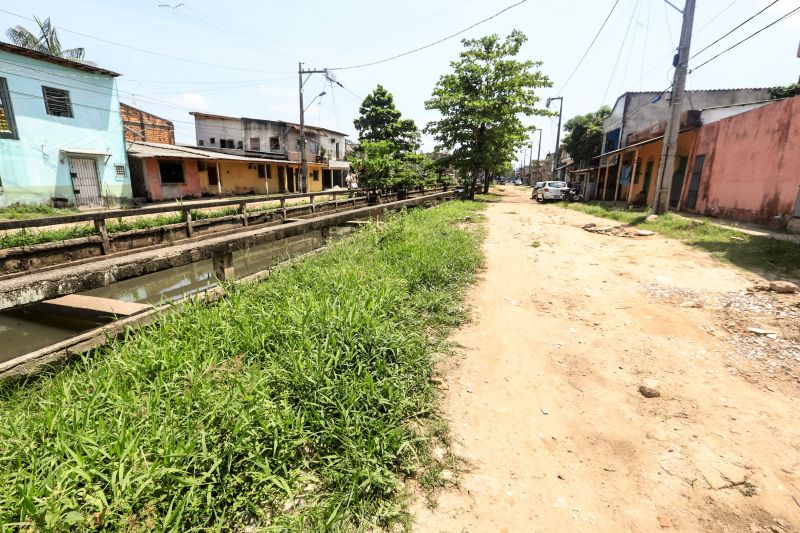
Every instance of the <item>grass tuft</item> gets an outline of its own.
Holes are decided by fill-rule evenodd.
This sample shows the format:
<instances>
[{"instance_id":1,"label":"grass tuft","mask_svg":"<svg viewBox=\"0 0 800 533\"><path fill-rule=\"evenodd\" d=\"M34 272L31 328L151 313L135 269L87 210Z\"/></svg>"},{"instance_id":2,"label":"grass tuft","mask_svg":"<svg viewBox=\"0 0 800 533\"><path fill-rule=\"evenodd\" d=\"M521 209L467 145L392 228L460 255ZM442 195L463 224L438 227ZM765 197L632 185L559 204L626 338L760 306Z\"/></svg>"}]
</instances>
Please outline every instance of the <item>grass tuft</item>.
<instances>
[{"instance_id":1,"label":"grass tuft","mask_svg":"<svg viewBox=\"0 0 800 533\"><path fill-rule=\"evenodd\" d=\"M481 209L478 203L454 202L389 218L380 227L372 225L295 266L279 269L264 282L226 287L226 297L214 304L188 302L160 321L29 383L0 383L0 522L12 528L51 530L241 530L248 528L284 531L365 530L409 524L402 501L403 476L417 475L433 486L436 473L428 473L430 442L442 440L442 424L433 423L437 396L431 381L435 355L447 349L443 334L466 319L460 296L481 264L479 232L457 223Z\"/></svg>"},{"instance_id":2,"label":"grass tuft","mask_svg":"<svg viewBox=\"0 0 800 533\"><path fill-rule=\"evenodd\" d=\"M0 208L0 220L20 220L47 217L50 216L58 216L77 213L79 211L74 208L55 208L44 205L15 204L7 207Z\"/></svg>"},{"instance_id":3,"label":"grass tuft","mask_svg":"<svg viewBox=\"0 0 800 533\"><path fill-rule=\"evenodd\" d=\"M662 215L652 222L645 219L652 212L648 210L630 210L600 206L595 204L561 203L563 207L596 216L610 219L653 231L665 236L678 239L687 244L707 251L714 257L744 268L769 275L788 275L796 277L800 276L800 246L791 242L752 235L742 232L720 227L705 219L693 219L670 213Z\"/></svg>"}]
</instances>

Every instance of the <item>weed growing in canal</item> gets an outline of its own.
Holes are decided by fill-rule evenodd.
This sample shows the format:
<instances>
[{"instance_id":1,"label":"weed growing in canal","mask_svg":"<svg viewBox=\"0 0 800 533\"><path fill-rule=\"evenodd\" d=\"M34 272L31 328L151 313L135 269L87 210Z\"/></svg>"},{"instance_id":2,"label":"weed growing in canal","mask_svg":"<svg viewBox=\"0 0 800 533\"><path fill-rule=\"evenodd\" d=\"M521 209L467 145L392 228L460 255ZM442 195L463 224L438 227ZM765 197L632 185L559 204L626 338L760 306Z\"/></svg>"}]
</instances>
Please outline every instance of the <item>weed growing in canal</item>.
<instances>
[{"instance_id":1,"label":"weed growing in canal","mask_svg":"<svg viewBox=\"0 0 800 533\"><path fill-rule=\"evenodd\" d=\"M480 204L455 202L388 218L382 226L371 225L320 254L276 272L264 282L228 287L224 298L215 304L187 303L155 324L29 384L0 383L0 522L12 527L48 530L176 530L268 528L281 531L367 530L404 522L402 477L414 473L434 484L420 466L430 465L429 440L442 436L442 424L431 423L437 402L431 379L434 354L446 350L443 333L465 319L460 296L481 263L478 233L456 222L474 218Z\"/></svg>"},{"instance_id":2,"label":"weed growing in canal","mask_svg":"<svg viewBox=\"0 0 800 533\"><path fill-rule=\"evenodd\" d=\"M44 205L15 204L7 207L0 208L0 219L20 220L38 218L52 216L58 216L68 214L73 214L79 211L74 208L56 208Z\"/></svg>"}]
</instances>

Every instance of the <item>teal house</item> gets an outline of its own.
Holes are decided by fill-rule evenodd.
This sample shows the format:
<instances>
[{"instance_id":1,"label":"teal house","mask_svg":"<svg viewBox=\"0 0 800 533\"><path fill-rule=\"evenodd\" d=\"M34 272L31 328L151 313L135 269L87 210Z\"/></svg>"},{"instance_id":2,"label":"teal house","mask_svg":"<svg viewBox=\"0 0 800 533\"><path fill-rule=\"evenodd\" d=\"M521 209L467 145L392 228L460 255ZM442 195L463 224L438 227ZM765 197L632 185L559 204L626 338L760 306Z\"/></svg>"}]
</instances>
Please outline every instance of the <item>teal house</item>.
<instances>
[{"instance_id":1,"label":"teal house","mask_svg":"<svg viewBox=\"0 0 800 533\"><path fill-rule=\"evenodd\" d=\"M62 206L95 207L114 206L130 202L132 195L116 83L117 73L89 65L0 42L0 207L18 203Z\"/></svg>"}]
</instances>

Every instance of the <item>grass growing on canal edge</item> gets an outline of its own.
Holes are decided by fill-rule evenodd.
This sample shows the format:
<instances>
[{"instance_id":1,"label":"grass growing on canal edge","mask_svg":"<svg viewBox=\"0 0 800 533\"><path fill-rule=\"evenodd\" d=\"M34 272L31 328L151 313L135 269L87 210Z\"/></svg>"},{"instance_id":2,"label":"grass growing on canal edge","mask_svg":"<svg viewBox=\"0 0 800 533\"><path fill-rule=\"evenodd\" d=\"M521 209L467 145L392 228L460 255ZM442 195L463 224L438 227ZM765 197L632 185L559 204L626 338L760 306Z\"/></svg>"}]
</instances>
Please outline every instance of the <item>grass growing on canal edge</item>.
<instances>
[{"instance_id":1,"label":"grass growing on canal edge","mask_svg":"<svg viewBox=\"0 0 800 533\"><path fill-rule=\"evenodd\" d=\"M52 216L58 216L77 213L79 211L74 208L55 208L44 205L37 205L15 204L0 209L0 220L17 220L38 218Z\"/></svg>"},{"instance_id":2,"label":"grass growing on canal edge","mask_svg":"<svg viewBox=\"0 0 800 533\"><path fill-rule=\"evenodd\" d=\"M0 235L0 249L22 246L29 246L78 238L88 237L97 234L92 224L77 224L77 225L54 229L36 230L23 229L18 231L13 231ZM138 218L126 218L108 219L107 224L107 231L112 234L127 231L159 227L182 222L182 216L178 214L162 214L153 216ZM233 207L225 207L220 209L210 210L192 210L192 219L197 220L205 220L229 216L238 215L238 209ZM251 213L280 209L275 204L246 209ZM306 201L286 202L287 207L309 203ZM33 209L42 208L44 213L54 209L44 206L27 206ZM50 213L50 215L76 213L77 210L67 210L63 213ZM33 216L21 218L37 218Z\"/></svg>"},{"instance_id":3,"label":"grass growing on canal edge","mask_svg":"<svg viewBox=\"0 0 800 533\"><path fill-rule=\"evenodd\" d=\"M436 395L430 380L435 354L447 349L443 334L463 320L462 291L480 266L479 232L464 222L482 207L478 203L450 202L428 210L416 210L389 218L379 229L371 226L292 267L280 269L263 282L228 287L227 296L215 304L187 303L156 324L29 384L0 384L0 523L33 524L37 529L187 530L213 527L224 530L266 526L275 531L358 530L404 522L402 476L416 472L424 480L431 434L442 431L435 419Z\"/></svg>"},{"instance_id":4,"label":"grass growing on canal edge","mask_svg":"<svg viewBox=\"0 0 800 533\"><path fill-rule=\"evenodd\" d=\"M710 252L712 256L744 268L770 274L800 276L800 246L791 242L756 236L718 226L704 219L700 220L685 217L671 213L660 216L655 221L645 221L646 217L651 211L634 211L618 208L607 207L594 204L562 203L561 206L593 215L614 220L653 231L665 236L678 239L688 244Z\"/></svg>"}]
</instances>

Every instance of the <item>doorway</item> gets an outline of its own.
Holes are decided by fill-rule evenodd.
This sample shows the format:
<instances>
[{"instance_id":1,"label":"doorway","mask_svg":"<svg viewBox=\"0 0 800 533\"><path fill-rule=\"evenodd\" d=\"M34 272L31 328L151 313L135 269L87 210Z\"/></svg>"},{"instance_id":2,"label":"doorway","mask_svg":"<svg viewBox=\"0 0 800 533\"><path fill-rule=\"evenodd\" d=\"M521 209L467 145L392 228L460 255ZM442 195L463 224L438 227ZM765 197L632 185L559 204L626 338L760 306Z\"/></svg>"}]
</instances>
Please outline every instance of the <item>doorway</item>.
<instances>
[{"instance_id":1,"label":"doorway","mask_svg":"<svg viewBox=\"0 0 800 533\"><path fill-rule=\"evenodd\" d=\"M70 171L75 199L76 206L98 206L102 204L97 166L97 161L92 158L85 158L69 157Z\"/></svg>"},{"instance_id":2,"label":"doorway","mask_svg":"<svg viewBox=\"0 0 800 533\"><path fill-rule=\"evenodd\" d=\"M678 166L672 177L672 184L670 194L669 204L671 208L677 208L681 194L688 160L688 157L678 157Z\"/></svg>"},{"instance_id":3,"label":"doorway","mask_svg":"<svg viewBox=\"0 0 800 533\"><path fill-rule=\"evenodd\" d=\"M693 170L687 193L687 198L685 207L688 209L695 209L696 207L697 198L700 180L704 163L705 154L696 156L694 163Z\"/></svg>"}]
</instances>

